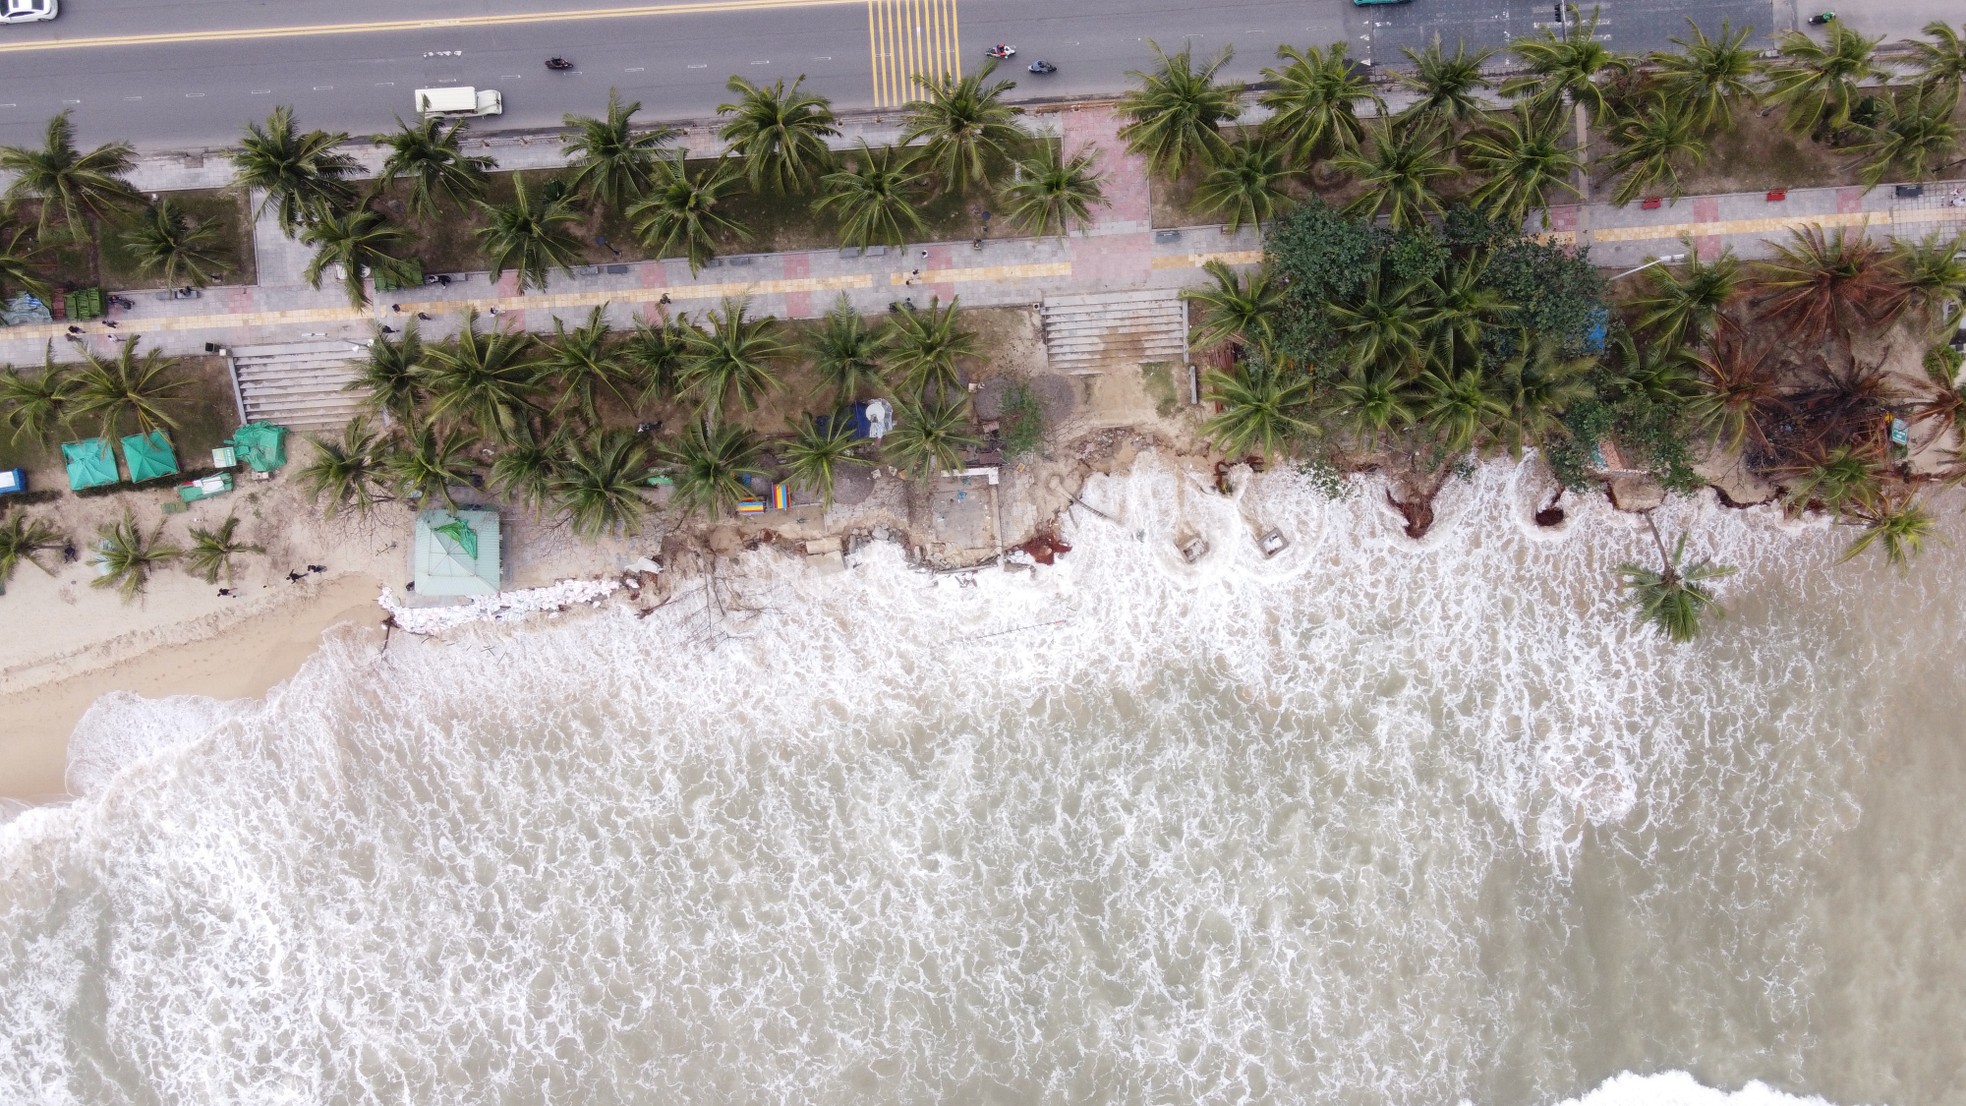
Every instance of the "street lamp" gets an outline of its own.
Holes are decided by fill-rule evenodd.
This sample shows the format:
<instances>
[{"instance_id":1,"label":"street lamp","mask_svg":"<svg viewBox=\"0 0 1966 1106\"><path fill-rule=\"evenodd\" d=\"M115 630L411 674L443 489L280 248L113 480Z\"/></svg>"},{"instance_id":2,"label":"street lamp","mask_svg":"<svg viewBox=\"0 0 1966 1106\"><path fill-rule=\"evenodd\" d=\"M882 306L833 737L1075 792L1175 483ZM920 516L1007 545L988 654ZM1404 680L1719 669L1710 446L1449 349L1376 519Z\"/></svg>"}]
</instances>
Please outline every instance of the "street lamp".
<instances>
[{"instance_id":1,"label":"street lamp","mask_svg":"<svg viewBox=\"0 0 1966 1106\"><path fill-rule=\"evenodd\" d=\"M1648 268L1663 264L1676 264L1686 260L1688 255L1682 253L1664 255L1608 278L1609 281L1615 281L1631 275Z\"/></svg>"}]
</instances>

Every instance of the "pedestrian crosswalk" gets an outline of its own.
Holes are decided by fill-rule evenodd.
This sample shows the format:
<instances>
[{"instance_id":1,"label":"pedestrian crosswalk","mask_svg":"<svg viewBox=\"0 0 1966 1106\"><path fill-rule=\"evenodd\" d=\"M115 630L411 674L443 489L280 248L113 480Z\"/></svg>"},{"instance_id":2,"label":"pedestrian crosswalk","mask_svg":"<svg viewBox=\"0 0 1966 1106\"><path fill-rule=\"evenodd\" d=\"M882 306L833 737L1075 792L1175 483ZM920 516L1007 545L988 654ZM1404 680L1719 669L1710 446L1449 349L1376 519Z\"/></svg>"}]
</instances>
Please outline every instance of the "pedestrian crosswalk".
<instances>
[{"instance_id":1,"label":"pedestrian crosswalk","mask_svg":"<svg viewBox=\"0 0 1966 1106\"><path fill-rule=\"evenodd\" d=\"M918 96L915 76L959 78L962 74L957 0L867 0L874 107L897 107Z\"/></svg>"}]
</instances>

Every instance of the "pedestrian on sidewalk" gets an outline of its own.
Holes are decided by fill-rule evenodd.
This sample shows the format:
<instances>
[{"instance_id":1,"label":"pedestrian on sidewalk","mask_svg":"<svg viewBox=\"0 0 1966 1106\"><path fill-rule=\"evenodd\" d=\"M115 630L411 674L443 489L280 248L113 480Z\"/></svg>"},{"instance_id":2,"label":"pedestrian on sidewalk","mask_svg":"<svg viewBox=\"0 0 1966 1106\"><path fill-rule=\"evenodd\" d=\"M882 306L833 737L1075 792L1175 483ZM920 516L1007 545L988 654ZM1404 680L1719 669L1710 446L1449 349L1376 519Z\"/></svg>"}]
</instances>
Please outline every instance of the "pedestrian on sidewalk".
<instances>
[{"instance_id":1,"label":"pedestrian on sidewalk","mask_svg":"<svg viewBox=\"0 0 1966 1106\"><path fill-rule=\"evenodd\" d=\"M660 297L658 301L658 305L666 306L671 304L671 297L665 292Z\"/></svg>"},{"instance_id":2,"label":"pedestrian on sidewalk","mask_svg":"<svg viewBox=\"0 0 1966 1106\"><path fill-rule=\"evenodd\" d=\"M83 333L83 331L81 327L74 325L70 325L66 328L68 335L75 335Z\"/></svg>"},{"instance_id":3,"label":"pedestrian on sidewalk","mask_svg":"<svg viewBox=\"0 0 1966 1106\"><path fill-rule=\"evenodd\" d=\"M380 327L380 332L385 335L398 333L396 329L389 326L385 325Z\"/></svg>"},{"instance_id":4,"label":"pedestrian on sidewalk","mask_svg":"<svg viewBox=\"0 0 1966 1106\"><path fill-rule=\"evenodd\" d=\"M926 260L929 256L929 252L926 248L920 251L920 257Z\"/></svg>"},{"instance_id":5,"label":"pedestrian on sidewalk","mask_svg":"<svg viewBox=\"0 0 1966 1106\"><path fill-rule=\"evenodd\" d=\"M433 321L433 316L423 312L417 312L415 316L419 321Z\"/></svg>"},{"instance_id":6,"label":"pedestrian on sidewalk","mask_svg":"<svg viewBox=\"0 0 1966 1106\"><path fill-rule=\"evenodd\" d=\"M399 303L391 303L390 307L391 313L402 313L402 308Z\"/></svg>"},{"instance_id":7,"label":"pedestrian on sidewalk","mask_svg":"<svg viewBox=\"0 0 1966 1106\"><path fill-rule=\"evenodd\" d=\"M980 237L972 240L972 249L977 250L983 249L983 241Z\"/></svg>"},{"instance_id":8,"label":"pedestrian on sidewalk","mask_svg":"<svg viewBox=\"0 0 1966 1106\"><path fill-rule=\"evenodd\" d=\"M119 323L112 320L105 319L102 324L107 328L114 329L119 327Z\"/></svg>"},{"instance_id":9,"label":"pedestrian on sidewalk","mask_svg":"<svg viewBox=\"0 0 1966 1106\"><path fill-rule=\"evenodd\" d=\"M488 308L488 314L492 316L498 316L501 312L500 308L496 306L492 306Z\"/></svg>"}]
</instances>

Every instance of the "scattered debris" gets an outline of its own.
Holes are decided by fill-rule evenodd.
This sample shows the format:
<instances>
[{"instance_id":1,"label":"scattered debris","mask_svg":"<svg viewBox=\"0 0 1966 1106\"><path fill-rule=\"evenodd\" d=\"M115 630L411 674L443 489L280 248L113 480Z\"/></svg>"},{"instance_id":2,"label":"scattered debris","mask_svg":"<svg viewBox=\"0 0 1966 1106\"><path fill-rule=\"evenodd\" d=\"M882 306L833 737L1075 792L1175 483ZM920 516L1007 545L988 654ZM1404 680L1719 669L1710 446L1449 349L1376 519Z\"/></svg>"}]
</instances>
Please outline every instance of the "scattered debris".
<instances>
[{"instance_id":1,"label":"scattered debris","mask_svg":"<svg viewBox=\"0 0 1966 1106\"><path fill-rule=\"evenodd\" d=\"M1265 558L1271 558L1280 553L1290 545L1289 541L1277 528L1271 528L1259 538L1258 544Z\"/></svg>"}]
</instances>

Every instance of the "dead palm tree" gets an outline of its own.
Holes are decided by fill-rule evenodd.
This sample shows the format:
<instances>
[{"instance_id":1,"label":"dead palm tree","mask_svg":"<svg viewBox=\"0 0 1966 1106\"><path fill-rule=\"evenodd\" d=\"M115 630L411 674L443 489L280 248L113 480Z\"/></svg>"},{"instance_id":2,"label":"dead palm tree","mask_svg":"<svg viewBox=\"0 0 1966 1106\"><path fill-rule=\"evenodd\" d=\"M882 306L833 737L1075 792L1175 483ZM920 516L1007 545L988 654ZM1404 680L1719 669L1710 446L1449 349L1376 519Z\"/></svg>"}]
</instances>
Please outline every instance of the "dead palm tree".
<instances>
[{"instance_id":1,"label":"dead palm tree","mask_svg":"<svg viewBox=\"0 0 1966 1106\"><path fill-rule=\"evenodd\" d=\"M1783 355L1772 346L1746 336L1735 326L1718 326L1704 349L1688 353L1688 362L1699 375L1698 390L1687 406L1688 418L1724 448L1735 453L1747 447L1765 451L1769 443L1769 430L1778 420L1785 405L1778 380L1785 366Z\"/></svg>"},{"instance_id":2,"label":"dead palm tree","mask_svg":"<svg viewBox=\"0 0 1966 1106\"><path fill-rule=\"evenodd\" d=\"M237 537L239 518L230 516L216 528L191 527L192 542L183 555L188 570L200 576L209 584L215 584L222 573L230 584L234 576L233 559L241 554L266 552L263 546L244 542Z\"/></svg>"},{"instance_id":3,"label":"dead palm tree","mask_svg":"<svg viewBox=\"0 0 1966 1106\"><path fill-rule=\"evenodd\" d=\"M1225 152L1227 145L1219 129L1239 116L1242 85L1238 82L1218 82L1216 77L1233 56L1228 47L1197 67L1190 45L1170 56L1156 42L1148 40L1156 60L1152 71L1130 70L1127 76L1138 84L1120 99L1116 112L1124 122L1117 133L1132 152L1144 156L1150 171L1170 179L1178 177L1194 162L1208 163Z\"/></svg>"},{"instance_id":4,"label":"dead palm tree","mask_svg":"<svg viewBox=\"0 0 1966 1106\"><path fill-rule=\"evenodd\" d=\"M93 587L117 590L126 603L140 597L147 586L151 572L179 556L181 551L176 547L160 542L162 524L147 535L142 531L131 512L127 511L120 520L102 527L97 551L98 575L90 581Z\"/></svg>"},{"instance_id":5,"label":"dead palm tree","mask_svg":"<svg viewBox=\"0 0 1966 1106\"><path fill-rule=\"evenodd\" d=\"M661 149L678 135L674 129L663 125L636 134L630 121L642 105L637 101L622 103L618 89L611 89L605 118L566 114L563 123L573 130L564 136L563 153L575 170L570 187L586 193L599 207L617 210L648 190Z\"/></svg>"},{"instance_id":6,"label":"dead palm tree","mask_svg":"<svg viewBox=\"0 0 1966 1106\"><path fill-rule=\"evenodd\" d=\"M755 84L739 76L731 76L726 88L740 98L735 102L718 105L718 116L726 118L719 133L735 157L742 159L750 186L755 192L769 188L787 194L807 188L831 167L831 152L826 141L839 133L829 99L800 89L805 75L800 75L788 90L781 78L768 86Z\"/></svg>"},{"instance_id":7,"label":"dead palm tree","mask_svg":"<svg viewBox=\"0 0 1966 1106\"><path fill-rule=\"evenodd\" d=\"M1860 229L1850 236L1841 228L1830 231L1814 225L1791 232L1791 242L1777 246L1777 257L1763 265L1758 281L1763 318L1782 321L1795 341L1816 344L1833 335L1844 337L1857 330L1879 326L1891 320L1905 305L1904 289L1886 248Z\"/></svg>"}]
</instances>

